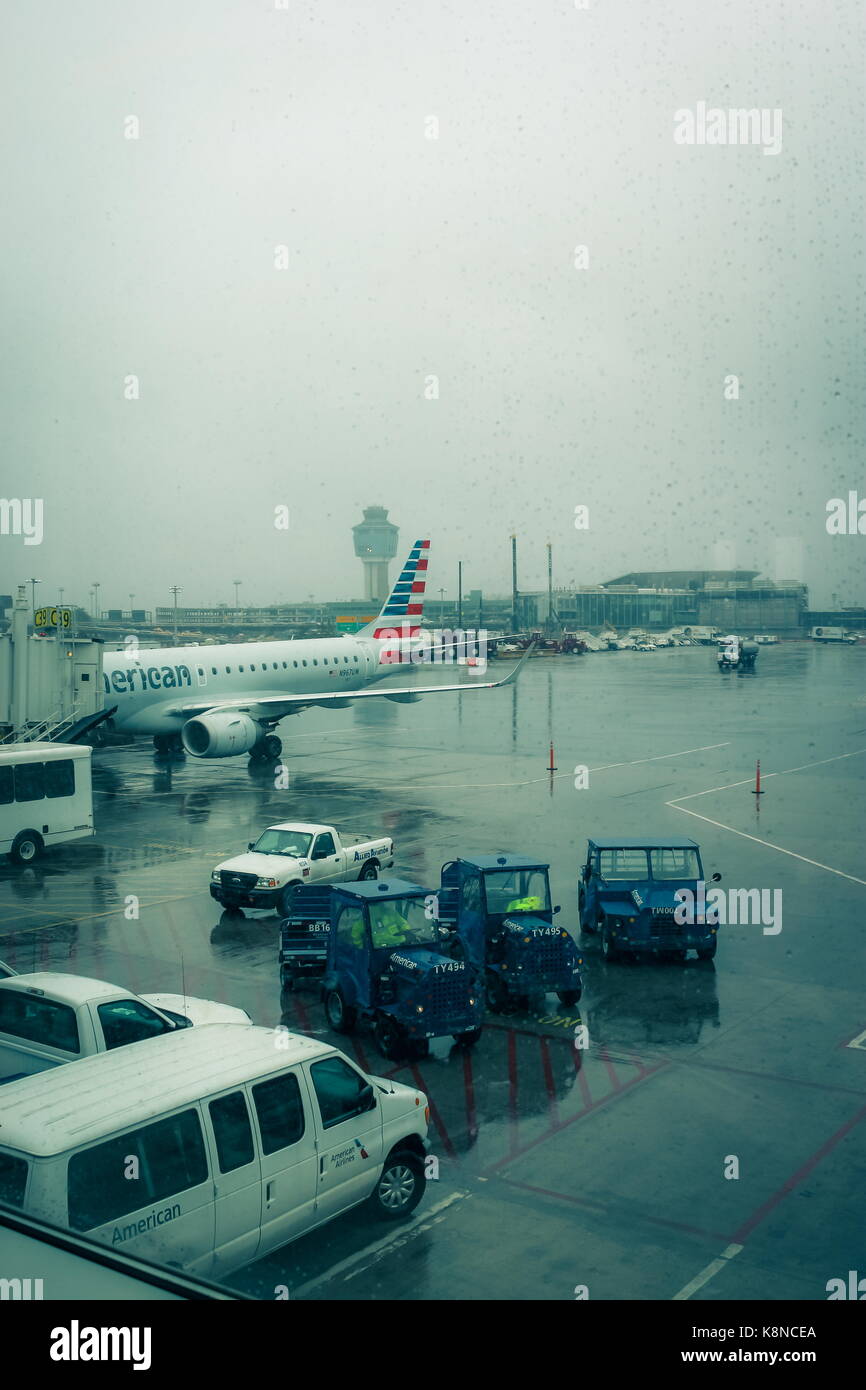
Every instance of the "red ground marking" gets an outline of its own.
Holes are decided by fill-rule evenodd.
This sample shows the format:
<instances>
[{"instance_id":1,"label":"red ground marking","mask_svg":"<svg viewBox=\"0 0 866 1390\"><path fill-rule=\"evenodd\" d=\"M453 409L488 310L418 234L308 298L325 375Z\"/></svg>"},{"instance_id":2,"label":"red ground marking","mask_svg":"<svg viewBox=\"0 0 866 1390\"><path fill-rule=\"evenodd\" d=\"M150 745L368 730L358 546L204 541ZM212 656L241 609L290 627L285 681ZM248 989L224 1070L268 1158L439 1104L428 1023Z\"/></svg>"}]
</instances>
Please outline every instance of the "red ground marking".
<instances>
[{"instance_id":1,"label":"red ground marking","mask_svg":"<svg viewBox=\"0 0 866 1390\"><path fill-rule=\"evenodd\" d=\"M618 1077L612 1060L605 1049L600 1049L597 1054L598 1058L603 1061L607 1069L612 1088L615 1092L621 1088L621 1083Z\"/></svg>"},{"instance_id":2,"label":"red ground marking","mask_svg":"<svg viewBox=\"0 0 866 1390\"><path fill-rule=\"evenodd\" d=\"M509 1030L507 1037L507 1051L509 1086L508 1112L509 1116L509 1146L511 1153L516 1153L518 1146L518 1113L517 1108L518 1086L516 1036L515 1031Z\"/></svg>"},{"instance_id":3,"label":"red ground marking","mask_svg":"<svg viewBox=\"0 0 866 1390\"><path fill-rule=\"evenodd\" d=\"M610 1214L610 1208L601 1203L563 1193L550 1189L524 1183L509 1177L503 1177L502 1181L511 1186L566 1202L585 1209L592 1210L601 1215L606 1216ZM728 1238L725 1234L708 1230L687 1224L641 1213L639 1220L677 1230L703 1238L707 1238L720 1242L727 1242Z\"/></svg>"},{"instance_id":4,"label":"red ground marking","mask_svg":"<svg viewBox=\"0 0 866 1390\"><path fill-rule=\"evenodd\" d=\"M351 1041L352 1047L360 1067L365 1073L370 1074L371 1070L370 1064L363 1047L360 1041L352 1036Z\"/></svg>"},{"instance_id":5,"label":"red ground marking","mask_svg":"<svg viewBox=\"0 0 866 1390\"><path fill-rule=\"evenodd\" d=\"M474 1141L477 1136L478 1130L474 1088L471 1048L464 1049L463 1066L464 1088L466 1103L467 1124L470 1140Z\"/></svg>"},{"instance_id":6,"label":"red ground marking","mask_svg":"<svg viewBox=\"0 0 866 1390\"><path fill-rule=\"evenodd\" d=\"M866 1117L866 1106L864 1106L826 1141L811 1157L807 1159L795 1173L740 1226L733 1236L728 1238L730 1242L744 1244L746 1239L764 1218L811 1173L814 1169L837 1145L850 1131Z\"/></svg>"},{"instance_id":7,"label":"red ground marking","mask_svg":"<svg viewBox=\"0 0 866 1390\"><path fill-rule=\"evenodd\" d=\"M548 1098L550 1119L553 1127L557 1126L560 1120L556 1089L550 1055L549 1040L543 1036L539 1039L541 1054L542 1069Z\"/></svg>"},{"instance_id":8,"label":"red ground marking","mask_svg":"<svg viewBox=\"0 0 866 1390\"><path fill-rule=\"evenodd\" d=\"M584 1109L588 1110L593 1104L588 1080L580 1053L575 1049L574 1063L576 1068L580 1087L584 1104Z\"/></svg>"},{"instance_id":9,"label":"red ground marking","mask_svg":"<svg viewBox=\"0 0 866 1390\"><path fill-rule=\"evenodd\" d=\"M410 1069L415 1086L426 1095L430 1107L431 1117L442 1141L443 1147L450 1158L456 1158L456 1153L437 1107L432 1098L417 1066L413 1064Z\"/></svg>"},{"instance_id":10,"label":"red ground marking","mask_svg":"<svg viewBox=\"0 0 866 1390\"><path fill-rule=\"evenodd\" d=\"M645 1070L643 1076L637 1076L600 1100L592 1103L585 1109L563 1121L542 1135L501 1159L487 1166L482 1171L485 1175L497 1171L506 1164L525 1154L563 1130L598 1109L621 1098L638 1084L671 1065L669 1061L665 1060Z\"/></svg>"}]
</instances>

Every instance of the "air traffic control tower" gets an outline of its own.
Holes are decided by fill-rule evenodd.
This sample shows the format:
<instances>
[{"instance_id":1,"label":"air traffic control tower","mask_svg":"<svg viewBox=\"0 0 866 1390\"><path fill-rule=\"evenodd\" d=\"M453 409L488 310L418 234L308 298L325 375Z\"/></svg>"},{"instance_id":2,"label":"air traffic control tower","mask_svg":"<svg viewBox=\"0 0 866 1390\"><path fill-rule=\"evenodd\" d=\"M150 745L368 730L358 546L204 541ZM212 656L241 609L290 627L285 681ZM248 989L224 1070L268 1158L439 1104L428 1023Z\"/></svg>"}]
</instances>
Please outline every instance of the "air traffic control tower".
<instances>
[{"instance_id":1,"label":"air traffic control tower","mask_svg":"<svg viewBox=\"0 0 866 1390\"><path fill-rule=\"evenodd\" d=\"M387 519L387 509L380 506L372 506L364 509L364 520L353 528L355 554L363 561L365 576L364 598L371 602L382 603L390 591L388 572L389 562L395 557L399 528Z\"/></svg>"}]
</instances>

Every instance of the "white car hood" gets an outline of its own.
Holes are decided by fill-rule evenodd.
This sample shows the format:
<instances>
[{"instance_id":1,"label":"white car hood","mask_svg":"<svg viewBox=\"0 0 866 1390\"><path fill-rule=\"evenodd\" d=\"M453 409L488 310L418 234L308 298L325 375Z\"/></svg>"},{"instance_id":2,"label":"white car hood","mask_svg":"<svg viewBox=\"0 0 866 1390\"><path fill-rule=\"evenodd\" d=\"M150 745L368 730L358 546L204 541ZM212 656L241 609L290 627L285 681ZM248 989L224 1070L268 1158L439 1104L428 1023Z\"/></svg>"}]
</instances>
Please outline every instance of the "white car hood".
<instances>
[{"instance_id":1,"label":"white car hood","mask_svg":"<svg viewBox=\"0 0 866 1390\"><path fill-rule=\"evenodd\" d=\"M215 867L219 871L254 873L261 878L278 878L298 871L300 865L308 863L289 856L262 854L249 852L225 861Z\"/></svg>"},{"instance_id":2,"label":"white car hood","mask_svg":"<svg viewBox=\"0 0 866 1390\"><path fill-rule=\"evenodd\" d=\"M193 1025L199 1025L213 1023L234 1023L248 1025L251 1021L249 1015L242 1009L215 1001L175 994L159 993L139 996L159 1010L168 1010L187 1017Z\"/></svg>"}]
</instances>

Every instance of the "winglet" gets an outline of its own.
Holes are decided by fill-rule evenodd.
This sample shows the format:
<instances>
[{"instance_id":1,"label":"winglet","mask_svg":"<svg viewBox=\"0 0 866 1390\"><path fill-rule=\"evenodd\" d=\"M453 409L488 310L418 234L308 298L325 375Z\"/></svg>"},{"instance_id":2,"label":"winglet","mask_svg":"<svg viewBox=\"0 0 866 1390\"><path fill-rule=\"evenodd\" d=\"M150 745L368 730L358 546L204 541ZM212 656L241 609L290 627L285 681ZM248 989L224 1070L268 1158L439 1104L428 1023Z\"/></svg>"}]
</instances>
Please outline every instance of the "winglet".
<instances>
[{"instance_id":1,"label":"winglet","mask_svg":"<svg viewBox=\"0 0 866 1390\"><path fill-rule=\"evenodd\" d=\"M503 679L493 683L494 687L504 686L513 683L517 678L522 668L526 662L531 656L537 646L537 642L532 642L524 654Z\"/></svg>"}]
</instances>

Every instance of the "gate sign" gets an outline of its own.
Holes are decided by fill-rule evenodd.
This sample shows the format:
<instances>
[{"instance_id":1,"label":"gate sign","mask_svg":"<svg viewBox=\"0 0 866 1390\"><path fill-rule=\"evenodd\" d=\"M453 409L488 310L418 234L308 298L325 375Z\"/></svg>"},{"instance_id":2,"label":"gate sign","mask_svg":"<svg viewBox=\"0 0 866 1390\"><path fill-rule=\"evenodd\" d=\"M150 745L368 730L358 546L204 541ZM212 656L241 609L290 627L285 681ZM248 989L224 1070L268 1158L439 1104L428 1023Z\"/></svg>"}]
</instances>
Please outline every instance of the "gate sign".
<instances>
[{"instance_id":1,"label":"gate sign","mask_svg":"<svg viewBox=\"0 0 866 1390\"><path fill-rule=\"evenodd\" d=\"M44 607L34 611L34 624L37 628L54 627L66 629L72 627L72 608Z\"/></svg>"}]
</instances>

